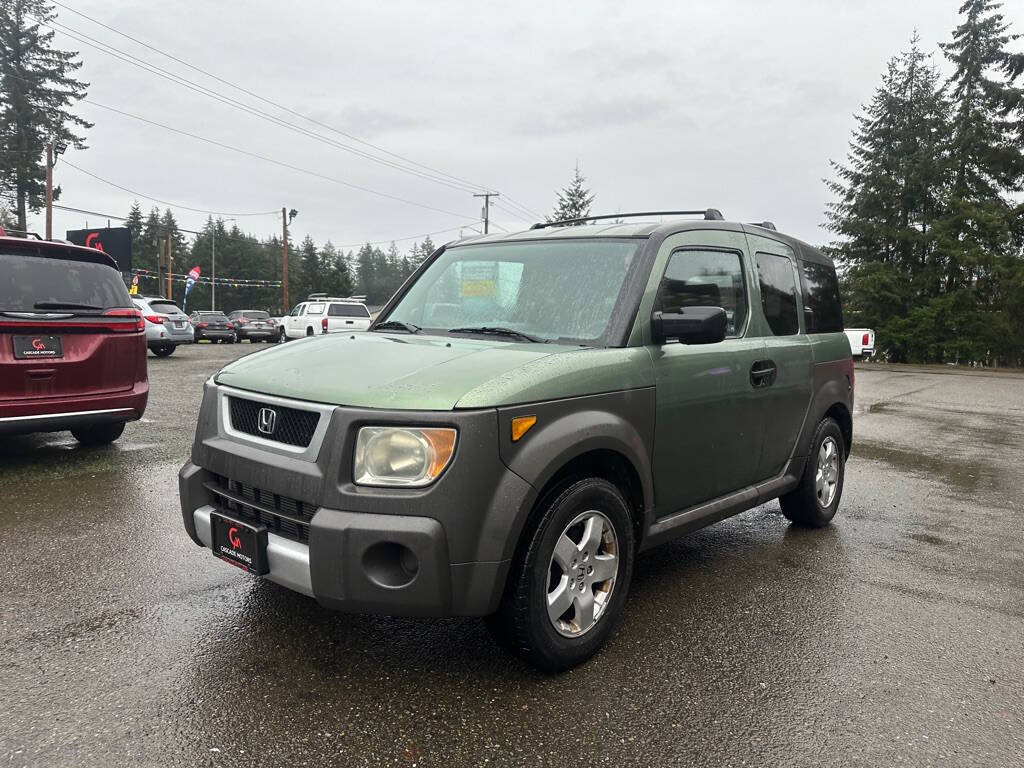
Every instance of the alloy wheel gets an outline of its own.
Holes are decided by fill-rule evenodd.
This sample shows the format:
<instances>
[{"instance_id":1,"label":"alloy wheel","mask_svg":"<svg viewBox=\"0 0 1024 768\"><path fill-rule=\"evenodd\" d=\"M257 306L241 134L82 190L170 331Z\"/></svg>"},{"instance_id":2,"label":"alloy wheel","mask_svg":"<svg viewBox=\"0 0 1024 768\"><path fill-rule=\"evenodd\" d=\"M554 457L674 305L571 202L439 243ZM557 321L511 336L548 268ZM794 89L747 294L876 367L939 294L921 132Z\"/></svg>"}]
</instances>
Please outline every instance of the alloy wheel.
<instances>
[{"instance_id":1,"label":"alloy wheel","mask_svg":"<svg viewBox=\"0 0 1024 768\"><path fill-rule=\"evenodd\" d=\"M820 505L823 509L829 507L834 499L838 488L839 472L839 450L836 440L829 435L823 441L819 449L817 460L817 465L815 477L815 492Z\"/></svg>"},{"instance_id":2,"label":"alloy wheel","mask_svg":"<svg viewBox=\"0 0 1024 768\"><path fill-rule=\"evenodd\" d=\"M566 637L579 637L593 628L608 606L618 573L619 547L614 527L603 513L591 509L580 514L567 525L557 540L549 566L549 575L546 599L549 619L558 633Z\"/></svg>"}]
</instances>

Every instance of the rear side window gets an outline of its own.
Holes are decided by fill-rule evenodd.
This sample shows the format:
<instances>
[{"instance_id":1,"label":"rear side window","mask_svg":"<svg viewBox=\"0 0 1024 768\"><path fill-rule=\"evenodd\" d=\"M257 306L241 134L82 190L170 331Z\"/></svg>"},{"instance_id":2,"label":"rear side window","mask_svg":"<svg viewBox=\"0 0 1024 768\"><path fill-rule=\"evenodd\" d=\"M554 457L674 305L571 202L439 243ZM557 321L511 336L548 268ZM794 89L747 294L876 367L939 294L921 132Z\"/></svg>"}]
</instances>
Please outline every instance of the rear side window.
<instances>
[{"instance_id":1,"label":"rear side window","mask_svg":"<svg viewBox=\"0 0 1024 768\"><path fill-rule=\"evenodd\" d=\"M707 306L724 308L727 316L727 336L737 336L744 329L747 313L747 304L741 257L738 252L691 249L685 249L672 253L661 283L655 305L655 310L666 312L677 312L682 308Z\"/></svg>"},{"instance_id":2,"label":"rear side window","mask_svg":"<svg viewBox=\"0 0 1024 768\"><path fill-rule=\"evenodd\" d=\"M328 309L328 315L334 317L342 317L365 318L369 317L369 313L365 306L356 304L331 304Z\"/></svg>"},{"instance_id":3,"label":"rear side window","mask_svg":"<svg viewBox=\"0 0 1024 768\"><path fill-rule=\"evenodd\" d=\"M816 334L839 332L843 331L843 325L838 280L834 267L823 264L801 261L801 277L805 318L808 333Z\"/></svg>"},{"instance_id":4,"label":"rear side window","mask_svg":"<svg viewBox=\"0 0 1024 768\"><path fill-rule=\"evenodd\" d=\"M103 310L113 308L132 308L132 302L120 274L108 265L11 253L0 252L0 311L39 311L38 304L75 304Z\"/></svg>"},{"instance_id":5,"label":"rear side window","mask_svg":"<svg viewBox=\"0 0 1024 768\"><path fill-rule=\"evenodd\" d=\"M764 314L772 331L775 336L793 335L799 332L799 324L797 312L796 287L794 272L791 260L787 257L765 253L756 253L756 260Z\"/></svg>"},{"instance_id":6,"label":"rear side window","mask_svg":"<svg viewBox=\"0 0 1024 768\"><path fill-rule=\"evenodd\" d=\"M322 303L312 303L307 306L306 311L306 315L323 315L325 305Z\"/></svg>"},{"instance_id":7,"label":"rear side window","mask_svg":"<svg viewBox=\"0 0 1024 768\"><path fill-rule=\"evenodd\" d=\"M173 302L166 300L160 301L150 301L149 304L153 311L162 314L174 315L177 314L182 314L180 308Z\"/></svg>"}]
</instances>

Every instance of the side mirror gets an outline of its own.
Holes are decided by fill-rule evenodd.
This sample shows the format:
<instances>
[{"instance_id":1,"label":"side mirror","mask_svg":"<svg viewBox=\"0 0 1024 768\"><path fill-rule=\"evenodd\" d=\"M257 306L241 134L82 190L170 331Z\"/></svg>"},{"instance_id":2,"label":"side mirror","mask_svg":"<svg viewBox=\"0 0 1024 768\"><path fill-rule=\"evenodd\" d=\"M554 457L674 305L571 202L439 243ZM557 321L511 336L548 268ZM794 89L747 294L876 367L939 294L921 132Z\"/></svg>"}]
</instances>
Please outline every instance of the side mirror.
<instances>
[{"instance_id":1,"label":"side mirror","mask_svg":"<svg viewBox=\"0 0 1024 768\"><path fill-rule=\"evenodd\" d=\"M651 323L652 340L657 344L663 344L666 340L674 338L685 344L707 344L718 343L725 339L727 330L727 316L725 310L719 307L684 307L677 313L653 312Z\"/></svg>"}]
</instances>

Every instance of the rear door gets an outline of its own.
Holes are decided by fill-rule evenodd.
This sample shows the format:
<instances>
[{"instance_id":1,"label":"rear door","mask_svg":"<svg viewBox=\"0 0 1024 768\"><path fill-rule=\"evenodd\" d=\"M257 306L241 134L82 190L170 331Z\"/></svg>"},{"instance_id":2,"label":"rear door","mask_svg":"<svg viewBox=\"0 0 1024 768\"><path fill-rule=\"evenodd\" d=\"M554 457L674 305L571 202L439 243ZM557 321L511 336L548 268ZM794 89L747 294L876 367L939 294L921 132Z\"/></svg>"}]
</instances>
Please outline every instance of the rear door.
<instances>
[{"instance_id":1,"label":"rear door","mask_svg":"<svg viewBox=\"0 0 1024 768\"><path fill-rule=\"evenodd\" d=\"M759 480L775 477L786 465L802 427L811 400L813 377L812 353L803 318L802 303L796 254L790 246L780 241L754 234L748 234L750 249L754 253L760 296L760 313L764 322L765 361L774 369L774 381L763 389L765 430L758 473Z\"/></svg>"},{"instance_id":2,"label":"rear door","mask_svg":"<svg viewBox=\"0 0 1024 768\"><path fill-rule=\"evenodd\" d=\"M119 273L108 265L26 254L21 249L0 247L0 401L96 395L132 389L140 366L145 366L144 347L140 343L135 319L125 316L135 309Z\"/></svg>"}]
</instances>

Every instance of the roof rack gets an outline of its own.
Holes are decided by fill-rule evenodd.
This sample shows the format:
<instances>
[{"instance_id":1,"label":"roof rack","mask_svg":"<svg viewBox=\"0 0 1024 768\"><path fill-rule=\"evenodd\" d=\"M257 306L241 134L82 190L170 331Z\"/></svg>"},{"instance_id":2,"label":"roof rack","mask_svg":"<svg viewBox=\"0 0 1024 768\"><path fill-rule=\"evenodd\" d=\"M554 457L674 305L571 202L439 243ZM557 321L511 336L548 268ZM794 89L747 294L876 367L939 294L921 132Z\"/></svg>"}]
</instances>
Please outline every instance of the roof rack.
<instances>
[{"instance_id":1,"label":"roof rack","mask_svg":"<svg viewBox=\"0 0 1024 768\"><path fill-rule=\"evenodd\" d=\"M762 222L750 222L750 226L755 226L774 231L777 231L777 228L773 222L769 221L764 221Z\"/></svg>"},{"instance_id":2,"label":"roof rack","mask_svg":"<svg viewBox=\"0 0 1024 768\"><path fill-rule=\"evenodd\" d=\"M691 216L701 215L706 220L722 221L724 218L720 210L712 208L701 210L651 211L646 212L610 214L608 215L588 216L584 218L570 219L536 223L531 226L531 230L539 229L556 226L581 224L593 221L626 218L658 216L678 216L682 215Z\"/></svg>"}]
</instances>

